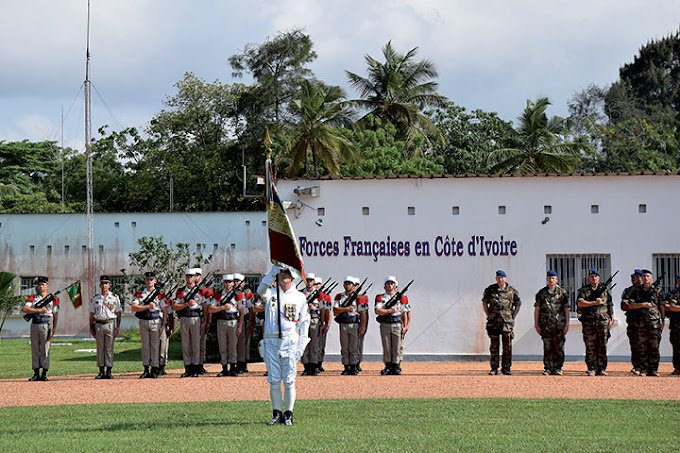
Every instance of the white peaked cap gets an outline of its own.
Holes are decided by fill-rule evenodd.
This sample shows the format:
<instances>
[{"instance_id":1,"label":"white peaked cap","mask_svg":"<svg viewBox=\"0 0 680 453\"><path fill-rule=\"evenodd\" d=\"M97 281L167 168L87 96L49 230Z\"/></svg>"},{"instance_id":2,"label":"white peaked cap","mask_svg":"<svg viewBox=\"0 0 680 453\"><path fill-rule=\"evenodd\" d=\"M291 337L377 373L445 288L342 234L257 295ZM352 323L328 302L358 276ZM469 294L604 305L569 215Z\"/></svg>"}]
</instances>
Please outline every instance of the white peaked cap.
<instances>
[{"instance_id":1,"label":"white peaked cap","mask_svg":"<svg viewBox=\"0 0 680 453\"><path fill-rule=\"evenodd\" d=\"M317 276L313 273L307 273L306 276L306 280L312 279L313 281L316 277Z\"/></svg>"},{"instance_id":2,"label":"white peaked cap","mask_svg":"<svg viewBox=\"0 0 680 453\"><path fill-rule=\"evenodd\" d=\"M186 268L185 273L185 275L189 275L190 276L194 275L194 269L192 268Z\"/></svg>"},{"instance_id":3,"label":"white peaked cap","mask_svg":"<svg viewBox=\"0 0 680 453\"><path fill-rule=\"evenodd\" d=\"M385 283L390 282L390 281L395 283L395 285L398 285L398 281L396 277L392 275L389 275L385 277L384 281Z\"/></svg>"},{"instance_id":4,"label":"white peaked cap","mask_svg":"<svg viewBox=\"0 0 680 453\"><path fill-rule=\"evenodd\" d=\"M319 284L323 283L323 281L321 277L316 277L314 278L315 284Z\"/></svg>"},{"instance_id":5,"label":"white peaked cap","mask_svg":"<svg viewBox=\"0 0 680 453\"><path fill-rule=\"evenodd\" d=\"M234 275L232 274L224 274L223 277L223 281L233 281L234 279Z\"/></svg>"},{"instance_id":6,"label":"white peaked cap","mask_svg":"<svg viewBox=\"0 0 680 453\"><path fill-rule=\"evenodd\" d=\"M298 273L294 270L291 268L287 267L283 267L279 269L279 274L283 272L291 273L290 274L292 278L292 279L296 279L300 277Z\"/></svg>"},{"instance_id":7,"label":"white peaked cap","mask_svg":"<svg viewBox=\"0 0 680 453\"><path fill-rule=\"evenodd\" d=\"M199 267L193 269L194 273L194 275L199 274L201 274L202 276L203 272L202 269Z\"/></svg>"},{"instance_id":8,"label":"white peaked cap","mask_svg":"<svg viewBox=\"0 0 680 453\"><path fill-rule=\"evenodd\" d=\"M349 275L347 275L343 281L344 282L342 283L347 282L355 283L355 278Z\"/></svg>"},{"instance_id":9,"label":"white peaked cap","mask_svg":"<svg viewBox=\"0 0 680 453\"><path fill-rule=\"evenodd\" d=\"M245 280L245 276L243 274L239 273L234 273L233 276L233 280L238 280L243 281Z\"/></svg>"},{"instance_id":10,"label":"white peaked cap","mask_svg":"<svg viewBox=\"0 0 680 453\"><path fill-rule=\"evenodd\" d=\"M356 284L360 284L361 282L360 278L356 277L353 277L353 283Z\"/></svg>"}]
</instances>

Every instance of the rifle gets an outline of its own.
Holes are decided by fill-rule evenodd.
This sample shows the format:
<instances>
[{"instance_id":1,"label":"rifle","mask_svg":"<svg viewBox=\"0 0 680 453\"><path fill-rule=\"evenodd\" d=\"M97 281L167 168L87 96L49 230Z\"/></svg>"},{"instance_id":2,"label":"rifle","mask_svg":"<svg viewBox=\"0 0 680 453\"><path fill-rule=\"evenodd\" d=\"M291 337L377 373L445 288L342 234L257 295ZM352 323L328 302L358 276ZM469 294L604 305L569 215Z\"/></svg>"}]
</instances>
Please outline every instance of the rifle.
<instances>
[{"instance_id":1,"label":"rifle","mask_svg":"<svg viewBox=\"0 0 680 453\"><path fill-rule=\"evenodd\" d=\"M361 282L361 283L357 289L351 292L349 296L346 299L340 306L344 308L348 307L354 303L354 302L357 298L364 284L366 283L367 277Z\"/></svg>"},{"instance_id":2,"label":"rifle","mask_svg":"<svg viewBox=\"0 0 680 453\"><path fill-rule=\"evenodd\" d=\"M338 282L334 282L326 291L327 292L325 293L330 295L333 290L337 287L339 283Z\"/></svg>"},{"instance_id":3,"label":"rifle","mask_svg":"<svg viewBox=\"0 0 680 453\"><path fill-rule=\"evenodd\" d=\"M307 297L307 303L310 303L319 296L320 292L321 293L330 286L332 280L328 280L327 282L322 285L319 289L316 289L310 293Z\"/></svg>"},{"instance_id":4,"label":"rifle","mask_svg":"<svg viewBox=\"0 0 680 453\"><path fill-rule=\"evenodd\" d=\"M385 303L383 308L386 309L390 309L400 301L402 296L406 293L411 285L414 281L415 280L411 280L406 286L406 287L398 292L393 296Z\"/></svg>"},{"instance_id":5,"label":"rifle","mask_svg":"<svg viewBox=\"0 0 680 453\"><path fill-rule=\"evenodd\" d=\"M660 283L662 282L665 277L665 273L663 273L653 282L652 286L655 288L659 287Z\"/></svg>"},{"instance_id":6,"label":"rifle","mask_svg":"<svg viewBox=\"0 0 680 453\"><path fill-rule=\"evenodd\" d=\"M594 301L599 298L604 294L605 290L610 289L614 287L609 288L609 286L612 282L613 278L620 272L618 270L613 274L606 280L604 284L601 285L585 300L590 302Z\"/></svg>"},{"instance_id":7,"label":"rifle","mask_svg":"<svg viewBox=\"0 0 680 453\"><path fill-rule=\"evenodd\" d=\"M31 308L38 309L42 308L46 306L50 303L55 300L56 296L63 290L60 290L53 293L51 293L46 296L39 301L34 304ZM31 321L37 314L24 314L23 318L27 322Z\"/></svg>"},{"instance_id":8,"label":"rifle","mask_svg":"<svg viewBox=\"0 0 680 453\"><path fill-rule=\"evenodd\" d=\"M159 296L161 291L165 284L161 282L154 283L154 290L150 293L141 301L140 305L145 306L151 303ZM142 312L134 312L135 316L139 319L149 319L150 315L147 310L144 315Z\"/></svg>"}]
</instances>

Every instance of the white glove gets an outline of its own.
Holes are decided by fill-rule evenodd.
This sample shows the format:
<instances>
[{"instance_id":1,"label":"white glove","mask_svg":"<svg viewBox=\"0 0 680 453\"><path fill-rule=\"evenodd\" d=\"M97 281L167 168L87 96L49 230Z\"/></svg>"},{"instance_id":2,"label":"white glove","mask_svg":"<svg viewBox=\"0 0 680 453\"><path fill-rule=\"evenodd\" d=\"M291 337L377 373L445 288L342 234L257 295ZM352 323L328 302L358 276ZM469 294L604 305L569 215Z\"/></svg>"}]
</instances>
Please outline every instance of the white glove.
<instances>
[{"instance_id":1,"label":"white glove","mask_svg":"<svg viewBox=\"0 0 680 453\"><path fill-rule=\"evenodd\" d=\"M269 272L265 275L263 277L261 281L261 283L263 283L268 286L269 286L270 288L276 279L276 277L281 270L281 267L277 265L273 265Z\"/></svg>"}]
</instances>

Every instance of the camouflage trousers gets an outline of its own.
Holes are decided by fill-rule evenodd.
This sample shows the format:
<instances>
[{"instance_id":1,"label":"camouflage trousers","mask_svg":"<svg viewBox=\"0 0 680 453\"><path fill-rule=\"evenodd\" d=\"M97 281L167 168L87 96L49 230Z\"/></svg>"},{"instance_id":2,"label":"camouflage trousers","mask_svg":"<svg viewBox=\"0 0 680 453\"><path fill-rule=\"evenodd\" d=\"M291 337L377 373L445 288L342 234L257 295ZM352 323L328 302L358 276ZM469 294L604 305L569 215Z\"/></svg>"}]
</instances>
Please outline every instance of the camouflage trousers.
<instances>
[{"instance_id":1,"label":"camouflage trousers","mask_svg":"<svg viewBox=\"0 0 680 453\"><path fill-rule=\"evenodd\" d=\"M543 355L544 370L551 371L561 370L563 366L565 357L564 353L565 339L566 338L564 333L561 329L560 331L544 335L541 336L543 343L544 357Z\"/></svg>"},{"instance_id":2,"label":"camouflage trousers","mask_svg":"<svg viewBox=\"0 0 680 453\"><path fill-rule=\"evenodd\" d=\"M628 317L627 320L627 334L629 341L631 352L631 363L634 369L640 370L640 355L638 346L639 342L636 329L634 325Z\"/></svg>"},{"instance_id":3,"label":"camouflage trousers","mask_svg":"<svg viewBox=\"0 0 680 453\"><path fill-rule=\"evenodd\" d=\"M635 331L636 345L639 355L639 360L640 370L647 373L657 371L660 359L659 346L661 335L659 327L658 320L653 320L645 316L640 316L642 317L630 319L629 323Z\"/></svg>"},{"instance_id":4,"label":"camouflage trousers","mask_svg":"<svg viewBox=\"0 0 680 453\"><path fill-rule=\"evenodd\" d=\"M672 346L673 353L672 357L674 369L676 370L680 370L680 319L676 320L671 319L670 324L670 342Z\"/></svg>"},{"instance_id":5,"label":"camouflage trousers","mask_svg":"<svg viewBox=\"0 0 680 453\"><path fill-rule=\"evenodd\" d=\"M608 325L604 325L600 322L582 322L583 339L585 346L585 359L588 371L605 371L608 363L607 358L607 344L610 334Z\"/></svg>"},{"instance_id":6,"label":"camouflage trousers","mask_svg":"<svg viewBox=\"0 0 680 453\"><path fill-rule=\"evenodd\" d=\"M502 338L502 371L510 371L512 363L512 332L504 332L500 335L489 335L490 341L490 364L491 370L497 370L499 366L499 354L501 338Z\"/></svg>"}]
</instances>

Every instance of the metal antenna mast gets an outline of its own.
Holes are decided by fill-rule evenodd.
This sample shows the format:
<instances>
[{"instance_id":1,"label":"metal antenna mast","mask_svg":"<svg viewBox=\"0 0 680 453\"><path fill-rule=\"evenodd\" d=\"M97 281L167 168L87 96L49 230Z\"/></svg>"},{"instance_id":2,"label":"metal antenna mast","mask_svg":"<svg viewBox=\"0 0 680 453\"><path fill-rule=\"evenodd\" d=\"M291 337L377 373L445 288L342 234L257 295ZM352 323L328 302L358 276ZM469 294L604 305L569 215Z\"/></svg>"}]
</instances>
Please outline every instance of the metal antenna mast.
<instances>
[{"instance_id":1,"label":"metal antenna mast","mask_svg":"<svg viewBox=\"0 0 680 453\"><path fill-rule=\"evenodd\" d=\"M90 298L94 293L94 261L93 238L93 188L92 165L91 130L91 90L89 74L90 52L90 0L88 0L87 33L86 64L84 87L85 111L85 143L86 165L86 181L87 226L87 281L89 289L91 291Z\"/></svg>"}]
</instances>

